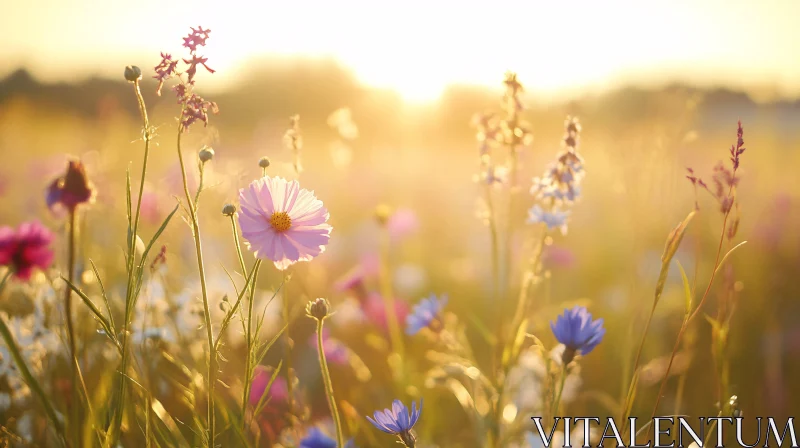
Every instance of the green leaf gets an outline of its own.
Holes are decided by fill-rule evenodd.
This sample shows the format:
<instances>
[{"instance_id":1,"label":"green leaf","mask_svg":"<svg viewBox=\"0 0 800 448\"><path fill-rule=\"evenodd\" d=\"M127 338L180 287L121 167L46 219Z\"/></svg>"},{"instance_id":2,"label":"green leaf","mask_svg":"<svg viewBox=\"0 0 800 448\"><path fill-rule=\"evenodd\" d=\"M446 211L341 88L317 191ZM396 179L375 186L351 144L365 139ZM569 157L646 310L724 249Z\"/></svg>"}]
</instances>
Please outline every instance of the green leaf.
<instances>
[{"instance_id":1,"label":"green leaf","mask_svg":"<svg viewBox=\"0 0 800 448\"><path fill-rule=\"evenodd\" d=\"M130 233L133 226L132 221L132 204L131 181L130 166L126 170L126 209L128 225L128 247L129 253L132 248L131 241L131 237Z\"/></svg>"},{"instance_id":2,"label":"green leaf","mask_svg":"<svg viewBox=\"0 0 800 448\"><path fill-rule=\"evenodd\" d=\"M264 407L268 402L268 398L269 392L273 384L281 370L283 361L280 361L278 365L274 370L266 387L255 408L253 415L258 415L262 412Z\"/></svg>"},{"instance_id":3,"label":"green leaf","mask_svg":"<svg viewBox=\"0 0 800 448\"><path fill-rule=\"evenodd\" d=\"M743 241L732 248L725 254L714 272L715 277L729 256L737 249L747 243L747 241Z\"/></svg>"},{"instance_id":4,"label":"green leaf","mask_svg":"<svg viewBox=\"0 0 800 448\"><path fill-rule=\"evenodd\" d=\"M105 332L107 337L116 345L117 349L121 352L123 349L116 338L116 334L112 328L109 321L96 306L88 296L67 279L62 276L61 279L67 284L69 288L77 294L89 308Z\"/></svg>"},{"instance_id":5,"label":"green leaf","mask_svg":"<svg viewBox=\"0 0 800 448\"><path fill-rule=\"evenodd\" d=\"M226 314L220 327L215 345L215 349L217 351L222 337L229 324L239 307L246 293L250 290L250 300L254 300L254 295L255 287L249 288L247 287L252 283L254 284L262 261L258 259L249 273L244 286L238 294L237 300Z\"/></svg>"},{"instance_id":6,"label":"green leaf","mask_svg":"<svg viewBox=\"0 0 800 448\"><path fill-rule=\"evenodd\" d=\"M113 313L111 309L107 294L97 268L93 261L94 260L89 259L90 264L96 280L100 288L103 299L107 309L109 321L114 332L115 335L117 332L113 317Z\"/></svg>"},{"instance_id":7,"label":"green leaf","mask_svg":"<svg viewBox=\"0 0 800 448\"><path fill-rule=\"evenodd\" d=\"M5 342L21 376L27 385L40 400L45 408L45 412L53 425L57 434L65 446L68 446L65 436L64 429L62 423L58 418L54 408L39 383L28 368L15 340L14 339L4 319L0 315L0 334Z\"/></svg>"},{"instance_id":8,"label":"green leaf","mask_svg":"<svg viewBox=\"0 0 800 448\"><path fill-rule=\"evenodd\" d=\"M506 366L516 358L527 335L527 331L529 319L525 318L520 323L519 327L518 327L511 345L508 349L503 352L502 365Z\"/></svg>"},{"instance_id":9,"label":"green leaf","mask_svg":"<svg viewBox=\"0 0 800 448\"><path fill-rule=\"evenodd\" d=\"M146 261L147 256L158 239L164 231L172 218L178 210L179 206L177 203L175 207L172 211L165 219L148 244L142 255L139 267L140 275Z\"/></svg>"},{"instance_id":10,"label":"green leaf","mask_svg":"<svg viewBox=\"0 0 800 448\"><path fill-rule=\"evenodd\" d=\"M497 338L486 326L478 317L473 314L469 314L469 321L479 332L486 342L492 346L497 345Z\"/></svg>"},{"instance_id":11,"label":"green leaf","mask_svg":"<svg viewBox=\"0 0 800 448\"><path fill-rule=\"evenodd\" d=\"M691 315L693 302L693 295L690 284L684 269L679 261L676 260L676 262L680 271L683 283L685 299L685 312L687 316Z\"/></svg>"}]
</instances>

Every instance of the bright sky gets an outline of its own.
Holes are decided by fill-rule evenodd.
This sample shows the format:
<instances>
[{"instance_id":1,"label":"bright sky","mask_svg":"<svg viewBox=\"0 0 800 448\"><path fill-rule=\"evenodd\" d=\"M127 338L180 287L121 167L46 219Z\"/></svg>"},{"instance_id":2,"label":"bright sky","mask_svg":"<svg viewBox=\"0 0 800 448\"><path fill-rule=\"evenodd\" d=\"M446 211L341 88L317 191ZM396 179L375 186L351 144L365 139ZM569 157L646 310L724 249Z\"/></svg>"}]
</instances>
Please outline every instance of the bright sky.
<instances>
[{"instance_id":1,"label":"bright sky","mask_svg":"<svg viewBox=\"0 0 800 448\"><path fill-rule=\"evenodd\" d=\"M125 64L136 63L148 71L158 60L158 51L181 53L180 44L192 25L212 29L206 54L217 73L212 77L218 86L236 80L249 56L284 54L336 57L369 85L394 88L410 100L434 99L449 82L497 85L508 68L516 71L529 90L547 94L590 88L597 89L624 81L647 82L676 79L702 83L722 83L734 87L769 86L791 96L800 92L800 0L573 0L566 2L551 0L407 0L396 2L373 0L250 0L246 1L162 0L40 0L10 1L0 16L0 76L23 65L32 68L41 80L69 79L97 73L120 77Z\"/></svg>"}]
</instances>

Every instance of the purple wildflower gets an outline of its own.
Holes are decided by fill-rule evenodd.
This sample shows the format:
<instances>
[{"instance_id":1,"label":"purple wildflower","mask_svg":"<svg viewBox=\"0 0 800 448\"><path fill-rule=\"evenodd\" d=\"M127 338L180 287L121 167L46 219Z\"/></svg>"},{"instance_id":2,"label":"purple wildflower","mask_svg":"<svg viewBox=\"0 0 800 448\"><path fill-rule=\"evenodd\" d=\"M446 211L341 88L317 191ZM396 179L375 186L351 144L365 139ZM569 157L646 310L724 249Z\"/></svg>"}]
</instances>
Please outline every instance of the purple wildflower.
<instances>
[{"instance_id":1,"label":"purple wildflower","mask_svg":"<svg viewBox=\"0 0 800 448\"><path fill-rule=\"evenodd\" d=\"M175 76L177 68L178 60L173 60L170 54L162 52L161 55L162 61L154 68L156 75L152 77L159 81L157 89L157 93L160 97L161 90L165 81Z\"/></svg>"},{"instance_id":2,"label":"purple wildflower","mask_svg":"<svg viewBox=\"0 0 800 448\"><path fill-rule=\"evenodd\" d=\"M73 212L79 204L89 203L94 198L95 192L93 185L88 179L84 166L80 161L69 161L65 174L53 180L47 189L46 200L48 206L52 211L61 206L69 212Z\"/></svg>"},{"instance_id":3,"label":"purple wildflower","mask_svg":"<svg viewBox=\"0 0 800 448\"><path fill-rule=\"evenodd\" d=\"M444 307L447 304L448 298L445 294L440 299L432 294L427 298L423 298L418 304L413 307L412 313L407 316L406 321L407 328L405 332L409 335L414 335L424 328L429 328L434 331L440 331L442 328L441 314Z\"/></svg>"},{"instance_id":4,"label":"purple wildflower","mask_svg":"<svg viewBox=\"0 0 800 448\"><path fill-rule=\"evenodd\" d=\"M566 235L567 227L567 222L570 211L557 211L559 210L546 211L538 204L529 209L528 224L544 223L548 229L560 228L562 233Z\"/></svg>"},{"instance_id":5,"label":"purple wildflower","mask_svg":"<svg viewBox=\"0 0 800 448\"><path fill-rule=\"evenodd\" d=\"M413 401L410 411L400 400L394 400L391 409L385 409L382 411L375 411L373 417L375 418L366 417L368 421L378 429L389 434L396 435L408 448L414 448L416 444L416 438L411 431L417 422L421 414L422 400L418 409Z\"/></svg>"},{"instance_id":6,"label":"purple wildflower","mask_svg":"<svg viewBox=\"0 0 800 448\"><path fill-rule=\"evenodd\" d=\"M592 316L585 307L580 306L576 306L571 309L565 310L563 315L559 316L555 322L551 322L551 328L557 340L566 346L563 356L564 365L570 364L577 351L582 355L586 355L592 351L602 340L606 330L603 327L603 319L592 320Z\"/></svg>"}]
</instances>

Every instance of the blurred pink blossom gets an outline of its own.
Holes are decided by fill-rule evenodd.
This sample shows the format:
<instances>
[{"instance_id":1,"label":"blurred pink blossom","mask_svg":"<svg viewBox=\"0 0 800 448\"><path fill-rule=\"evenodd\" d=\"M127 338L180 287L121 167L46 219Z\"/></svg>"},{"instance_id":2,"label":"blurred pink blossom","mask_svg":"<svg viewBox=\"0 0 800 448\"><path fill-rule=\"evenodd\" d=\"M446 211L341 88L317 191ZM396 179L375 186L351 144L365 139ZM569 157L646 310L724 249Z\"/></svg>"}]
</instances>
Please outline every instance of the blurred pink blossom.
<instances>
[{"instance_id":1,"label":"blurred pink blossom","mask_svg":"<svg viewBox=\"0 0 800 448\"><path fill-rule=\"evenodd\" d=\"M330 337L330 330L327 328L323 328L323 341L324 351L327 361L334 364L343 365L347 364L348 360L348 351L345 345L338 340ZM318 347L317 336L315 332L310 338L309 343L316 350Z\"/></svg>"},{"instance_id":2,"label":"blurred pink blossom","mask_svg":"<svg viewBox=\"0 0 800 448\"><path fill-rule=\"evenodd\" d=\"M419 220L417 214L412 209L406 208L401 208L394 211L387 222L387 227L390 235L394 240L398 240L414 234L419 228Z\"/></svg>"},{"instance_id":3,"label":"blurred pink blossom","mask_svg":"<svg viewBox=\"0 0 800 448\"><path fill-rule=\"evenodd\" d=\"M575 262L575 255L573 251L567 248L553 245L547 247L544 253L544 262L550 266L568 269L574 266Z\"/></svg>"},{"instance_id":4,"label":"blurred pink blossom","mask_svg":"<svg viewBox=\"0 0 800 448\"><path fill-rule=\"evenodd\" d=\"M273 373L273 369L260 365L255 368L255 373L251 385L249 401L252 406L257 406L261 398L266 392L271 404L282 404L288 402L288 393L287 384L285 378L281 376L276 377L268 391L266 390Z\"/></svg>"},{"instance_id":5,"label":"blurred pink blossom","mask_svg":"<svg viewBox=\"0 0 800 448\"><path fill-rule=\"evenodd\" d=\"M362 309L368 320L383 330L388 331L388 321L386 311L386 302L380 294L376 293L371 293L362 305ZM399 299L395 299L395 311L397 318L398 324L402 327L409 312L409 305L404 301Z\"/></svg>"}]
</instances>

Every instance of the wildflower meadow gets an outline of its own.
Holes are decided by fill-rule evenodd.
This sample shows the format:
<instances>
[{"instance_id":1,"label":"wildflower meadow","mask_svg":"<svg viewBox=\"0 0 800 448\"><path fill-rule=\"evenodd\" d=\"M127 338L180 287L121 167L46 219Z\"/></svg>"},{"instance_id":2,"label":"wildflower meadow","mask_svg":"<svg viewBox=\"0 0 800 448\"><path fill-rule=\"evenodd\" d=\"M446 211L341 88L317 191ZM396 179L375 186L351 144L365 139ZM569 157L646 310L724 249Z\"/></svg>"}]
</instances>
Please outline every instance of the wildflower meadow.
<instances>
[{"instance_id":1,"label":"wildflower meadow","mask_svg":"<svg viewBox=\"0 0 800 448\"><path fill-rule=\"evenodd\" d=\"M661 93L632 91L545 108L528 92L522 74L497 72L496 90L451 89L436 108L405 106L388 94L356 91L340 78L299 67L278 90L276 78L252 78L233 94L205 89L204 83L221 73L210 45L219 33L199 26L164 44L168 50L119 69L116 81L89 81L82 93L66 103L0 93L0 363L0 446L75 447L444 447L627 446L652 440L656 418L721 418L679 446L717 446L717 427L725 425L725 447L764 437L766 430L754 417L775 418L780 430L797 409L798 327L796 204L797 130L777 132L776 113L721 107L691 88L671 87ZM69 108L85 102L96 108L81 115ZM563 426L564 417L597 417L571 425ZM745 420L740 434L724 418ZM106 93L90 101L92 89Z\"/></svg>"}]
</instances>

